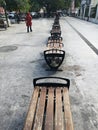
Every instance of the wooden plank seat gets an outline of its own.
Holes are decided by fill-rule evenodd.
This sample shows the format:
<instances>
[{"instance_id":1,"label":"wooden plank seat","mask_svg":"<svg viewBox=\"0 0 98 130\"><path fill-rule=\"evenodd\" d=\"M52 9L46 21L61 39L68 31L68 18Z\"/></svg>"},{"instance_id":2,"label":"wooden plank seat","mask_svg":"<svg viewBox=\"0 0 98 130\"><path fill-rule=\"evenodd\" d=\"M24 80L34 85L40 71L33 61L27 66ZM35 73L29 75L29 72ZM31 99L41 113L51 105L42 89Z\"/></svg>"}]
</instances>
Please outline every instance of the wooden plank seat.
<instances>
[{"instance_id":1,"label":"wooden plank seat","mask_svg":"<svg viewBox=\"0 0 98 130\"><path fill-rule=\"evenodd\" d=\"M61 18L57 15L55 18L55 20L59 20Z\"/></svg>"},{"instance_id":2,"label":"wooden plank seat","mask_svg":"<svg viewBox=\"0 0 98 130\"><path fill-rule=\"evenodd\" d=\"M61 36L55 37L56 36L51 36L47 38L49 39L47 40L61 40L62 42L63 38Z\"/></svg>"},{"instance_id":3,"label":"wooden plank seat","mask_svg":"<svg viewBox=\"0 0 98 130\"><path fill-rule=\"evenodd\" d=\"M54 22L54 24L59 24L59 19L55 19Z\"/></svg>"},{"instance_id":4,"label":"wooden plank seat","mask_svg":"<svg viewBox=\"0 0 98 130\"><path fill-rule=\"evenodd\" d=\"M51 43L47 43L47 49L62 49L63 45L64 47L63 43L55 42L49 42Z\"/></svg>"},{"instance_id":5,"label":"wooden plank seat","mask_svg":"<svg viewBox=\"0 0 98 130\"><path fill-rule=\"evenodd\" d=\"M61 30L59 29L53 29L50 31L51 35L51 36L58 37L62 36L61 35Z\"/></svg>"},{"instance_id":6,"label":"wooden plank seat","mask_svg":"<svg viewBox=\"0 0 98 130\"><path fill-rule=\"evenodd\" d=\"M56 38L61 37L61 32L52 32L51 35L51 37L55 37Z\"/></svg>"},{"instance_id":7,"label":"wooden plank seat","mask_svg":"<svg viewBox=\"0 0 98 130\"><path fill-rule=\"evenodd\" d=\"M50 42L57 43L62 43L62 40L60 39L49 39L47 43L52 43Z\"/></svg>"},{"instance_id":8,"label":"wooden plank seat","mask_svg":"<svg viewBox=\"0 0 98 130\"><path fill-rule=\"evenodd\" d=\"M34 89L31 101L27 115L25 123L23 130L74 130L73 125L72 116L70 106L69 91L68 93L70 83L69 79L62 78L56 77L41 77L43 78L38 78L33 80L34 85ZM53 81L53 82L51 81L52 79ZM46 81L43 81L44 80Z\"/></svg>"},{"instance_id":9,"label":"wooden plank seat","mask_svg":"<svg viewBox=\"0 0 98 130\"><path fill-rule=\"evenodd\" d=\"M60 24L53 23L53 26L60 26Z\"/></svg>"},{"instance_id":10,"label":"wooden plank seat","mask_svg":"<svg viewBox=\"0 0 98 130\"><path fill-rule=\"evenodd\" d=\"M54 26L53 25L52 30L58 29L56 30L61 30L61 27L59 26Z\"/></svg>"},{"instance_id":11,"label":"wooden plank seat","mask_svg":"<svg viewBox=\"0 0 98 130\"><path fill-rule=\"evenodd\" d=\"M62 63L64 59L65 55L65 51L57 49L52 49L44 51L44 57L46 61L46 62L51 69L58 69Z\"/></svg>"},{"instance_id":12,"label":"wooden plank seat","mask_svg":"<svg viewBox=\"0 0 98 130\"><path fill-rule=\"evenodd\" d=\"M61 34L61 30L56 28L54 30L53 28L50 32L51 34L56 33Z\"/></svg>"},{"instance_id":13,"label":"wooden plank seat","mask_svg":"<svg viewBox=\"0 0 98 130\"><path fill-rule=\"evenodd\" d=\"M61 31L61 28L59 24L53 24L52 29L60 29Z\"/></svg>"}]
</instances>

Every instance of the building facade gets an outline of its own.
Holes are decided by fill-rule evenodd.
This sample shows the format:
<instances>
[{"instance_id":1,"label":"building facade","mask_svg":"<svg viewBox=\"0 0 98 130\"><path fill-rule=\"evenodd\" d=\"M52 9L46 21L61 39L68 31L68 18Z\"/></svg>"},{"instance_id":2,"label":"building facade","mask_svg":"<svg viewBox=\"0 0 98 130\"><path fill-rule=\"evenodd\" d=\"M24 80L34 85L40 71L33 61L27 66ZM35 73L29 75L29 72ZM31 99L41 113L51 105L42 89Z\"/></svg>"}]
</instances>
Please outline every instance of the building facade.
<instances>
[{"instance_id":1,"label":"building facade","mask_svg":"<svg viewBox=\"0 0 98 130\"><path fill-rule=\"evenodd\" d=\"M91 5L96 6L98 4L98 0L91 0Z\"/></svg>"},{"instance_id":2,"label":"building facade","mask_svg":"<svg viewBox=\"0 0 98 130\"><path fill-rule=\"evenodd\" d=\"M80 16L79 14L80 18L81 18L85 20L91 21L95 23L98 23L98 0L81 0L80 14Z\"/></svg>"}]
</instances>

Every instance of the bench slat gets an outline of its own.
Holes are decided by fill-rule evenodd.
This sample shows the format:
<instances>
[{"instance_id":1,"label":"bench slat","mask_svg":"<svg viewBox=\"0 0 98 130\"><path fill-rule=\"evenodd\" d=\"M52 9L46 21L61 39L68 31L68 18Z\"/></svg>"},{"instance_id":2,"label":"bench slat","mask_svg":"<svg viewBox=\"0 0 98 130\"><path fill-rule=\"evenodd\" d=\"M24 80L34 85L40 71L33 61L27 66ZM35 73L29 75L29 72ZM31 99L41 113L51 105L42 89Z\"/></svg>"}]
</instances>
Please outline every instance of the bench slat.
<instances>
[{"instance_id":1,"label":"bench slat","mask_svg":"<svg viewBox=\"0 0 98 130\"><path fill-rule=\"evenodd\" d=\"M34 115L36 108L38 97L39 92L39 88L36 87L34 90L31 101L30 105L27 116L24 128L23 130L31 130L32 128L32 124L34 119Z\"/></svg>"},{"instance_id":2,"label":"bench slat","mask_svg":"<svg viewBox=\"0 0 98 130\"><path fill-rule=\"evenodd\" d=\"M46 88L42 88L40 94L39 103L38 101L38 105L37 108L38 106L37 110L34 124L34 129L32 130L42 130L43 122L44 111L45 105L46 92Z\"/></svg>"},{"instance_id":3,"label":"bench slat","mask_svg":"<svg viewBox=\"0 0 98 130\"><path fill-rule=\"evenodd\" d=\"M56 104L55 117L55 130L65 130L63 129L64 127L63 122L63 118L62 105L62 101L61 96L62 98L61 92L61 88L56 88Z\"/></svg>"},{"instance_id":4,"label":"bench slat","mask_svg":"<svg viewBox=\"0 0 98 130\"><path fill-rule=\"evenodd\" d=\"M54 88L49 88L48 91L47 104L46 116L45 125L45 130L53 130L53 121L54 123L53 119L54 114L53 110L54 112L53 106L54 108Z\"/></svg>"},{"instance_id":5,"label":"bench slat","mask_svg":"<svg viewBox=\"0 0 98 130\"><path fill-rule=\"evenodd\" d=\"M59 87L55 87L57 88L51 87L43 87L39 88L37 86L34 90L32 98L29 109L26 120L25 125L23 130L56 130L74 130L73 125L71 112L70 107L70 103L69 99L68 88L64 87L65 88Z\"/></svg>"},{"instance_id":6,"label":"bench slat","mask_svg":"<svg viewBox=\"0 0 98 130\"><path fill-rule=\"evenodd\" d=\"M64 100L64 104L65 118L65 124L66 130L74 130L73 126L72 117L72 116L70 108L70 104L69 97L68 90L69 89L65 88L63 90L64 94L63 92Z\"/></svg>"}]
</instances>

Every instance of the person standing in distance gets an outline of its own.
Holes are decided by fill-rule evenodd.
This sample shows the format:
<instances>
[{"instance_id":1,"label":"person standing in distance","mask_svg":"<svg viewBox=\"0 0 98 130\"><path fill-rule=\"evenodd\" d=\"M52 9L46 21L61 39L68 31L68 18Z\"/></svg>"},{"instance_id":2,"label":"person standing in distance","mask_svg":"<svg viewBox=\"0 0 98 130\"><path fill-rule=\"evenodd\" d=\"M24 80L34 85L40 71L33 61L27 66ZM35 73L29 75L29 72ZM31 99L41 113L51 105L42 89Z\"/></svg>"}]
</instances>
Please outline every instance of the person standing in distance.
<instances>
[{"instance_id":1,"label":"person standing in distance","mask_svg":"<svg viewBox=\"0 0 98 130\"><path fill-rule=\"evenodd\" d=\"M32 33L32 18L29 12L28 12L25 19L27 28L27 32L29 32L29 29Z\"/></svg>"}]
</instances>

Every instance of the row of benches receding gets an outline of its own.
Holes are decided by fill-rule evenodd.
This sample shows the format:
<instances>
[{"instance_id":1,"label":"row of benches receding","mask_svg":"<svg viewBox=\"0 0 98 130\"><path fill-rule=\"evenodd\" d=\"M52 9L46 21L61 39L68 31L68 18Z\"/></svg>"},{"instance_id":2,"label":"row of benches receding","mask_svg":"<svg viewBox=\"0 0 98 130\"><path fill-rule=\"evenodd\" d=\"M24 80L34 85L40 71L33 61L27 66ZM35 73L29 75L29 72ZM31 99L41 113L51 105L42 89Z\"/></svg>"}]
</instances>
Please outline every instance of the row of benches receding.
<instances>
[{"instance_id":1,"label":"row of benches receding","mask_svg":"<svg viewBox=\"0 0 98 130\"><path fill-rule=\"evenodd\" d=\"M60 23L59 22L59 18L55 18L52 28L51 32L50 30L51 35L48 39L47 46L47 50L44 51L44 56L46 61L48 65L51 69L58 69L62 63L64 59L65 55L65 51L63 50L62 49L63 45L64 46L62 42L61 31Z\"/></svg>"},{"instance_id":2,"label":"row of benches receding","mask_svg":"<svg viewBox=\"0 0 98 130\"><path fill-rule=\"evenodd\" d=\"M34 89L31 101L29 107L26 119L23 130L74 130L73 125L72 116L70 107L70 103L69 94L68 92L70 84L70 80L65 78L55 77L40 77L42 78L37 78L33 80ZM45 59L47 63L51 69L57 69L62 63L65 55L65 51L60 49L63 47L63 46L61 34L61 29L59 23L59 19L57 18L56 17L51 31L51 37L48 38L47 48L48 48L44 53ZM54 61L54 65L53 63Z\"/></svg>"}]
</instances>

